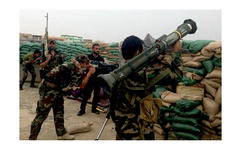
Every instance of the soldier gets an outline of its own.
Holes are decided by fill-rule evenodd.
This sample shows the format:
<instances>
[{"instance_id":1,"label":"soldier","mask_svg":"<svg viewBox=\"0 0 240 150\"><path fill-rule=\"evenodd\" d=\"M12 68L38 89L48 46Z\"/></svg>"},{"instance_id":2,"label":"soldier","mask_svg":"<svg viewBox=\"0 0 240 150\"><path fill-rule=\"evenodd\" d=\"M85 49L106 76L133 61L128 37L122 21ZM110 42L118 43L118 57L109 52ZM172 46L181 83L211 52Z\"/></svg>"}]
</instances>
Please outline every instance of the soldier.
<instances>
[{"instance_id":1,"label":"soldier","mask_svg":"<svg viewBox=\"0 0 240 150\"><path fill-rule=\"evenodd\" d=\"M62 54L57 51L56 52L55 46L55 42L54 40L50 40L49 42L48 49L48 55L47 53L43 60L41 60L40 67L40 75L41 79L43 79L45 75L46 74L52 70L54 68L59 65L64 63L64 58L63 54Z\"/></svg>"},{"instance_id":2,"label":"soldier","mask_svg":"<svg viewBox=\"0 0 240 150\"><path fill-rule=\"evenodd\" d=\"M23 85L25 81L26 80L28 75L28 71L30 72L32 77L30 87L34 87L33 88L37 86L34 85L36 76L35 70L33 64L34 64L38 61L40 60L40 56L41 54L39 50L35 50L34 53L30 53L24 56L23 59L23 76L22 80L20 84L20 90L23 90Z\"/></svg>"},{"instance_id":3,"label":"soldier","mask_svg":"<svg viewBox=\"0 0 240 150\"><path fill-rule=\"evenodd\" d=\"M53 69L48 73L46 74L44 79L41 83L39 89L40 99L37 103L37 107L36 111L37 113L31 125L31 132L29 138L31 140L36 140L41 128L42 124L47 117L52 107L53 108L54 120L56 131L58 138L56 139L65 140L70 140L74 139L74 136L69 135L66 130L64 126L64 108L63 89L67 87L72 81L77 82L79 78L84 77L81 83L81 87L85 86L91 76L95 72L95 68L89 65L89 59L84 55L79 55L73 63L65 64L60 65ZM86 69L90 70L86 73Z\"/></svg>"},{"instance_id":4,"label":"soldier","mask_svg":"<svg viewBox=\"0 0 240 150\"><path fill-rule=\"evenodd\" d=\"M96 75L95 75L91 77L84 90L84 93L81 105L80 106L80 111L76 114L79 116L81 116L85 114L86 105L88 100L91 96L92 91L94 90L94 94L92 102L92 113L99 114L101 113L95 108L97 108L97 104L99 100L99 96L100 88ZM100 62L104 62L104 58L99 55L100 51L100 45L98 43L94 43L92 46L92 54L88 55L89 60L91 60L93 64L97 65Z\"/></svg>"},{"instance_id":5,"label":"soldier","mask_svg":"<svg viewBox=\"0 0 240 150\"><path fill-rule=\"evenodd\" d=\"M172 62L165 64L163 60L161 58L157 59L140 71L132 74L127 78L118 83L117 84L112 93L110 100L111 105L110 108L112 121L115 123L116 137L117 140L154 140L154 136L153 125L154 123L153 118L157 118L158 114L154 114L155 110L153 108L159 109L160 104L153 107L152 103L153 99L152 96L152 92L155 91L155 85L166 85L163 83L170 81L176 81L178 76L172 67ZM143 42L138 37L134 36L128 36L123 42L121 49L122 55L126 62L127 62L142 52L143 48ZM158 79L150 77L150 72L153 73L159 74L168 68L170 68L163 80L158 81ZM151 104L150 110L146 109L148 111L143 112L143 108L148 107L144 102L144 100L148 99L147 104ZM178 41L172 49L181 49ZM157 80L156 84L150 85L153 83L152 80ZM156 116L147 118L146 116Z\"/></svg>"},{"instance_id":6,"label":"soldier","mask_svg":"<svg viewBox=\"0 0 240 150\"><path fill-rule=\"evenodd\" d=\"M104 62L103 56L102 58L99 53L100 53L100 45L98 43L94 43L92 46L92 54L88 55L88 58L93 61Z\"/></svg>"}]
</instances>

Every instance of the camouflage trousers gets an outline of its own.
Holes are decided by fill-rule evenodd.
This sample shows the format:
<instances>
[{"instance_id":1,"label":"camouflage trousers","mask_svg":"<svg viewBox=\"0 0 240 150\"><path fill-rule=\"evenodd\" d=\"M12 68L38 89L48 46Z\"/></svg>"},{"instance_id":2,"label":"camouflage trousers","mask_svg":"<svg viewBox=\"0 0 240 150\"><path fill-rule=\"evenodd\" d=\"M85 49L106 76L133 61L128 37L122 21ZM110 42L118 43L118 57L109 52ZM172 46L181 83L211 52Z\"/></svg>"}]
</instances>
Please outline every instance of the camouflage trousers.
<instances>
[{"instance_id":1,"label":"camouflage trousers","mask_svg":"<svg viewBox=\"0 0 240 150\"><path fill-rule=\"evenodd\" d=\"M40 98L40 99L37 103L36 113L37 113L33 121L32 121L30 134L29 139L32 140L36 140L39 133L42 125L44 121L47 117L52 107L53 111L54 119L54 122L57 136L61 136L66 133L66 130L64 126L64 101L63 96L61 92L53 89L45 84L45 81L44 81L42 82L41 82L39 90Z\"/></svg>"},{"instance_id":2,"label":"camouflage trousers","mask_svg":"<svg viewBox=\"0 0 240 150\"><path fill-rule=\"evenodd\" d=\"M34 85L36 77L35 69L34 68L32 64L25 64L27 65L23 65L23 77L21 82L20 85L22 87L27 78L28 74L28 70L30 72L32 77L31 81L31 85Z\"/></svg>"},{"instance_id":3,"label":"camouflage trousers","mask_svg":"<svg viewBox=\"0 0 240 150\"><path fill-rule=\"evenodd\" d=\"M122 113L116 113L116 111L115 110L116 115L114 120L116 127L115 129L117 134L116 135L116 140L154 140L155 138L153 128L153 123L150 123L143 120L139 120L137 115L133 114L125 114L119 115Z\"/></svg>"}]
</instances>

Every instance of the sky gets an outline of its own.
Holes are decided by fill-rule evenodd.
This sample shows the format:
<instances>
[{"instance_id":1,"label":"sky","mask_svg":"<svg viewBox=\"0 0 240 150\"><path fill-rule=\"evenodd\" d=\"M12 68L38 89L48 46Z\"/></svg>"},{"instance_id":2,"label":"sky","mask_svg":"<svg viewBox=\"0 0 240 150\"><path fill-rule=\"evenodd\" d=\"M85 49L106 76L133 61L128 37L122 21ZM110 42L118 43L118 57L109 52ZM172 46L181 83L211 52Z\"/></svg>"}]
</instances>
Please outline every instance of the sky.
<instances>
[{"instance_id":1,"label":"sky","mask_svg":"<svg viewBox=\"0 0 240 150\"><path fill-rule=\"evenodd\" d=\"M124 40L128 36L135 35L143 39L148 32L155 38L157 38L164 34L168 34L175 30L185 19L191 18L197 23L198 29L196 33L191 35L187 35L184 39L195 40L201 39L208 40L221 40L221 10L216 9L200 10L192 10L188 9L182 10L160 10L155 9L151 10L84 10L75 9L63 10L56 10L52 9L46 10L39 10L21 9L19 13L19 20L20 24L19 33L27 33L39 35L43 35L45 31L46 21L45 15L48 11L48 31L50 36L71 35L80 36L86 39L98 40L106 42L119 42Z\"/></svg>"}]
</instances>

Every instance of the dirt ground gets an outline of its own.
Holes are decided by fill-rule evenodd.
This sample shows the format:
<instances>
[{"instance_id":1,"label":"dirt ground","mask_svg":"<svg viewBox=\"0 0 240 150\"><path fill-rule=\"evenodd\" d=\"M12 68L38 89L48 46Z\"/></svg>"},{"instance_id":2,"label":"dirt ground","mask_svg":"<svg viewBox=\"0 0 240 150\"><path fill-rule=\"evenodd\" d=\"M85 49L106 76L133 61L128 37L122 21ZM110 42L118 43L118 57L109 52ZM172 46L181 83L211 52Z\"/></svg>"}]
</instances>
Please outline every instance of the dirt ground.
<instances>
[{"instance_id":1,"label":"dirt ground","mask_svg":"<svg viewBox=\"0 0 240 150\"><path fill-rule=\"evenodd\" d=\"M65 98L64 105L64 110L65 128L68 130L79 125L80 127L87 123L93 123L89 132L74 134L76 140L94 140L98 134L99 131L106 117L106 113L102 113L98 114L91 113L91 106L87 105L86 110L86 114L82 116L78 116L76 115L79 109L81 103L77 101ZM30 88L29 83L25 83L22 91L19 91L20 99L20 134L19 140L28 140L30 132L30 125L36 114L35 112L36 108L37 100L39 99L38 88ZM42 126L41 130L38 136L38 140L56 140L57 136L56 135L53 117L53 113L51 109L47 119L44 122ZM99 140L115 140L116 135L115 133L114 124L110 118Z\"/></svg>"}]
</instances>

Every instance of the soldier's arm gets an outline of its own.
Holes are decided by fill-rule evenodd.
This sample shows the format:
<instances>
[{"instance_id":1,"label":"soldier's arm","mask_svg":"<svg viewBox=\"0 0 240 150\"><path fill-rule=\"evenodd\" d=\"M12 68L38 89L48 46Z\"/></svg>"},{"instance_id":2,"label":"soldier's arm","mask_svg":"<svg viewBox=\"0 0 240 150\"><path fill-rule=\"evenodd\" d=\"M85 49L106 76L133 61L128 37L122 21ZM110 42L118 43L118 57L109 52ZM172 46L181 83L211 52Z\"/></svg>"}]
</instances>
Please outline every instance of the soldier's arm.
<instances>
[{"instance_id":1,"label":"soldier's arm","mask_svg":"<svg viewBox=\"0 0 240 150\"><path fill-rule=\"evenodd\" d=\"M40 57L39 57L34 60L30 62L33 64L39 60L40 60Z\"/></svg>"},{"instance_id":2,"label":"soldier's arm","mask_svg":"<svg viewBox=\"0 0 240 150\"><path fill-rule=\"evenodd\" d=\"M88 82L90 77L91 77L91 75L95 73L95 67L90 67L88 72L84 78L83 78L80 88L84 88Z\"/></svg>"},{"instance_id":3,"label":"soldier's arm","mask_svg":"<svg viewBox=\"0 0 240 150\"><path fill-rule=\"evenodd\" d=\"M47 58L46 61L45 61L41 63L40 64L40 68L42 69L46 67L51 59L51 55L49 54L47 54L46 57Z\"/></svg>"},{"instance_id":4,"label":"soldier's arm","mask_svg":"<svg viewBox=\"0 0 240 150\"><path fill-rule=\"evenodd\" d=\"M33 54L28 54L23 57L23 61L25 61L25 62L30 60L30 56Z\"/></svg>"}]
</instances>

